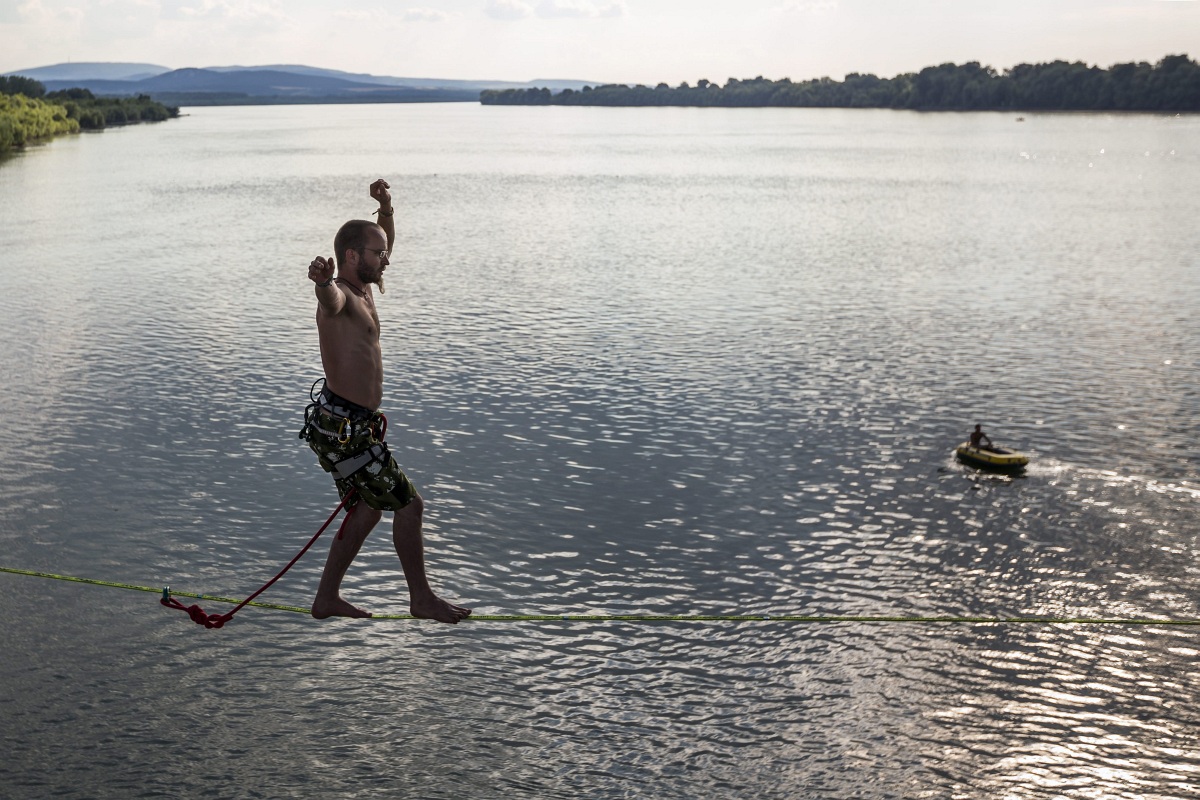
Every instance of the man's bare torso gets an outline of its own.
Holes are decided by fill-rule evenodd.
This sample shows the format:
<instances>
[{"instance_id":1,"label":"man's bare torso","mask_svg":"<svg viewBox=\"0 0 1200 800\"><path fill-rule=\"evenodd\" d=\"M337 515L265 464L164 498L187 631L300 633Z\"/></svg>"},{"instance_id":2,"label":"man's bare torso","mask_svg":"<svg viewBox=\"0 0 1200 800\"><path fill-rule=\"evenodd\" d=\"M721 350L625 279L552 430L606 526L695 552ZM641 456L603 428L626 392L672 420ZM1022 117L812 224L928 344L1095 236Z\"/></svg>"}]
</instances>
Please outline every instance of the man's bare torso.
<instances>
[{"instance_id":1,"label":"man's bare torso","mask_svg":"<svg viewBox=\"0 0 1200 800\"><path fill-rule=\"evenodd\" d=\"M344 398L371 409L378 409L382 400L383 367L380 341L379 320L369 285L362 296L343 284L345 295L345 304L338 314L331 314L319 304L316 315L322 361L328 389Z\"/></svg>"}]
</instances>

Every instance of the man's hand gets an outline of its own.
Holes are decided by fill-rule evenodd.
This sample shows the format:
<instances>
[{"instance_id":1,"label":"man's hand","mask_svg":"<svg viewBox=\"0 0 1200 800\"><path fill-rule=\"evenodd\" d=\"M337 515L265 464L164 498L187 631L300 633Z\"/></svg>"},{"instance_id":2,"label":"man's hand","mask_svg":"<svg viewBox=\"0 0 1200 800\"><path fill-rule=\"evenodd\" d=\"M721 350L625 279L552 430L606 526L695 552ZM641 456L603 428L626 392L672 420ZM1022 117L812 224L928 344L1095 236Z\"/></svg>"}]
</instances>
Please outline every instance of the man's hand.
<instances>
[{"instance_id":1,"label":"man's hand","mask_svg":"<svg viewBox=\"0 0 1200 800\"><path fill-rule=\"evenodd\" d=\"M327 259L317 256L310 264L308 276L314 283L323 284L327 283L332 280L335 270L335 263L333 258Z\"/></svg>"},{"instance_id":2,"label":"man's hand","mask_svg":"<svg viewBox=\"0 0 1200 800\"><path fill-rule=\"evenodd\" d=\"M385 211L391 211L392 207L391 203L390 186L384 179L380 178L370 185L370 194L379 204L381 209Z\"/></svg>"}]
</instances>

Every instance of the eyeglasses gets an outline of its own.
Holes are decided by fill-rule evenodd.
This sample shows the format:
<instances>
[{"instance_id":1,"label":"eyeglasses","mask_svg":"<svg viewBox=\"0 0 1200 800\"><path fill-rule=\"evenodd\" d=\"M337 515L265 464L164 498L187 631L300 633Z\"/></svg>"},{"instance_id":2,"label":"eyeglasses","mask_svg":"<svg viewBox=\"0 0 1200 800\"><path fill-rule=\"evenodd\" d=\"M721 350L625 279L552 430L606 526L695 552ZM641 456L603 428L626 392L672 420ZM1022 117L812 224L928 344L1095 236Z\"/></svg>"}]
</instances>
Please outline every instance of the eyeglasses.
<instances>
[{"instance_id":1,"label":"eyeglasses","mask_svg":"<svg viewBox=\"0 0 1200 800\"><path fill-rule=\"evenodd\" d=\"M371 252L375 253L380 260L388 259L390 254L387 249L383 249L363 248L364 252Z\"/></svg>"}]
</instances>

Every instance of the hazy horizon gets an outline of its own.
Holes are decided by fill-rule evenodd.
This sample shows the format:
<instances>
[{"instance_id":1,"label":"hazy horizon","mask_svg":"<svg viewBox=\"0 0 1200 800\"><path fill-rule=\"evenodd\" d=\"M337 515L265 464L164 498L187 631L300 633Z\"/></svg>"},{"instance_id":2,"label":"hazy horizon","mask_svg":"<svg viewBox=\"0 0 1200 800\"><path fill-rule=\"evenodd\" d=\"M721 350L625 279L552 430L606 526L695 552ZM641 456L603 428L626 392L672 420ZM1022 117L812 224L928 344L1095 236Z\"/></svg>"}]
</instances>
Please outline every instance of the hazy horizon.
<instances>
[{"instance_id":1,"label":"hazy horizon","mask_svg":"<svg viewBox=\"0 0 1200 800\"><path fill-rule=\"evenodd\" d=\"M465 78L448 78L438 75L401 75L346 71L314 64L214 64L202 66L188 65L176 67L140 62L109 62L82 61L33 65L5 72L0 74L17 74L74 65L82 66L134 65L164 70L170 72L184 69L221 70L239 69L269 71L290 68L320 69L343 73L348 81L357 75L368 75L378 78L393 78L411 80L444 80L448 81L490 83L507 82L524 84L542 82L579 82L597 85L623 83L619 81L590 80L573 76L540 76L523 81L512 81L487 77ZM763 77L772 80L789 79L797 82L826 77L841 81L847 75L836 75L796 77L789 75L774 76L758 74L730 75L723 79L709 81L720 86L728 79L744 80L756 77ZM927 67L939 66L947 62L927 64L896 74L876 74L878 78L890 79L906 73L914 74ZM980 62L985 67L991 67L1002 73L1013 68L1018 64L997 65ZM1157 58L1135 60L1156 64L1165 57L1181 55L1180 53L1165 53ZM1120 62L1106 63L1085 62L1088 66L1107 69ZM625 81L626 84L656 85L662 81ZM1044 63L1067 59L1047 59L1040 62L1020 62L1025 63ZM970 59L954 63L961 65L979 59ZM135 80L139 78L131 77L111 80ZM865 70L853 71L866 75ZM1185 54L1194 60L1196 56Z\"/></svg>"},{"instance_id":2,"label":"hazy horizon","mask_svg":"<svg viewBox=\"0 0 1200 800\"><path fill-rule=\"evenodd\" d=\"M350 2L239 0L0 0L0 74L69 62L150 63L171 69L239 65L298 65L385 76L487 81L579 80L609 83L667 84L759 76L800 81L862 72L888 77L939 64L977 62L1003 71L1018 64L1066 60L1104 67L1131 61L1159 62L1164 56L1200 53L1200 3L1195 0L1016 0L1003 4L973 0L747 0L737 4L715 0L454 0L425 5L408 3L367 11Z\"/></svg>"}]
</instances>

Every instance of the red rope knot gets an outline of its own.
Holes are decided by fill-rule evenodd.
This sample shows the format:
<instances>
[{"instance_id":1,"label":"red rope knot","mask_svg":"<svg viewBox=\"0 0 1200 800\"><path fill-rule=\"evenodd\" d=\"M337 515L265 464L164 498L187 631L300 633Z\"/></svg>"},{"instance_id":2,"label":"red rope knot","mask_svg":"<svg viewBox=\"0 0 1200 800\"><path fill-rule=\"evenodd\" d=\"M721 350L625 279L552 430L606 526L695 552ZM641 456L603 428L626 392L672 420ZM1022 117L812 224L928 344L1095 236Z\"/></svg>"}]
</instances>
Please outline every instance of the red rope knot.
<instances>
[{"instance_id":1,"label":"red rope knot","mask_svg":"<svg viewBox=\"0 0 1200 800\"><path fill-rule=\"evenodd\" d=\"M190 606L185 606L173 597L165 596L159 601L162 605L184 611L192 621L209 629L220 628L232 618L232 614L218 614L205 612L197 603Z\"/></svg>"},{"instance_id":2,"label":"red rope knot","mask_svg":"<svg viewBox=\"0 0 1200 800\"><path fill-rule=\"evenodd\" d=\"M185 606L171 596L169 588L164 586L160 603L165 606L183 611L195 622L210 629L219 628L232 619L235 614L280 579L311 547L332 522L337 515L355 495L356 490L351 487L327 520L309 541L285 567L270 580L226 614L211 614L206 612L198 605ZM339 537L353 510L351 506L339 529Z\"/></svg>"}]
</instances>

